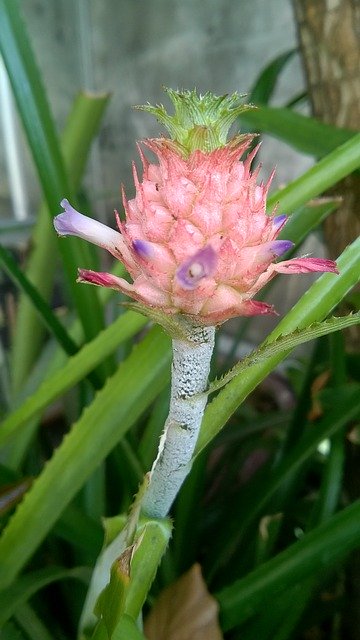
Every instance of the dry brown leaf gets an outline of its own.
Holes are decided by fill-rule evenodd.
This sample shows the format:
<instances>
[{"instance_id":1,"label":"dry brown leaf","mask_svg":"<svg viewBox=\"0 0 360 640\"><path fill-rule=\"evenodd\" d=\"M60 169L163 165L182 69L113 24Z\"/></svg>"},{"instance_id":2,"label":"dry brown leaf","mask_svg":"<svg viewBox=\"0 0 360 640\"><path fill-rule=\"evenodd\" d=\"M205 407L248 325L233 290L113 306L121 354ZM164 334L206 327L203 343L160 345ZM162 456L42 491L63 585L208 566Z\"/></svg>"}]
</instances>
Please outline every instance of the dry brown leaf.
<instances>
[{"instance_id":1,"label":"dry brown leaf","mask_svg":"<svg viewBox=\"0 0 360 640\"><path fill-rule=\"evenodd\" d=\"M175 583L171 585L163 591L145 622L145 635L148 640L222 640L223 638L218 621L218 605L216 601L209 593L201 573L200 564L194 564L192 568Z\"/></svg>"},{"instance_id":2,"label":"dry brown leaf","mask_svg":"<svg viewBox=\"0 0 360 640\"><path fill-rule=\"evenodd\" d=\"M323 409L318 397L319 392L325 388L329 380L331 375L331 371L324 371L314 380L311 386L312 407L309 412L307 417L311 422L315 421L323 415Z\"/></svg>"}]
</instances>

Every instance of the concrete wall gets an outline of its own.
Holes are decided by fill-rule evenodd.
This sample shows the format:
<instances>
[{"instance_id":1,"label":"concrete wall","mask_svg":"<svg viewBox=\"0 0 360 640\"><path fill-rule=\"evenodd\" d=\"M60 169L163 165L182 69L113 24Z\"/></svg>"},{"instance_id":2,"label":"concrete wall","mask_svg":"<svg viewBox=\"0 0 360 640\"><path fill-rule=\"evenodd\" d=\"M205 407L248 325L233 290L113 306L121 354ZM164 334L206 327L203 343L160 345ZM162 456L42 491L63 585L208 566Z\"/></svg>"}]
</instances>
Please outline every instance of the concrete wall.
<instances>
[{"instance_id":1,"label":"concrete wall","mask_svg":"<svg viewBox=\"0 0 360 640\"><path fill-rule=\"evenodd\" d=\"M21 4L56 119L60 129L74 96L80 87L100 91L111 91L113 96L106 115L88 180L91 197L101 217L119 205L119 186L122 181L131 191L130 162L136 155L135 140L158 134L161 128L151 116L131 110L134 104L164 101L161 86L196 88L201 92L210 90L218 94L236 91L247 92L259 72L274 57L296 45L296 35L290 0L27 0ZM286 182L300 173L309 162L278 142L266 141L263 147L264 176L275 163L278 168L276 183ZM299 60L295 57L282 77L274 103L283 104L287 98L302 90L303 80ZM37 192L32 188L32 178L29 182L31 208L36 204Z\"/></svg>"}]
</instances>

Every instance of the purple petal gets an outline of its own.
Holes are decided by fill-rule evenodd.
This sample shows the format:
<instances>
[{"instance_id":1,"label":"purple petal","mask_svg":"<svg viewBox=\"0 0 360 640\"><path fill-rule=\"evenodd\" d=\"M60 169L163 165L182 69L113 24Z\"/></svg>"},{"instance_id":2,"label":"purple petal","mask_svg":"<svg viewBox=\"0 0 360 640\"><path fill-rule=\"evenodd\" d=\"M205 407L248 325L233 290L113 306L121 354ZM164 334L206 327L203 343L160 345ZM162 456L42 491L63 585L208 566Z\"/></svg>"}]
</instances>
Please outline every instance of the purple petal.
<instances>
[{"instance_id":1,"label":"purple petal","mask_svg":"<svg viewBox=\"0 0 360 640\"><path fill-rule=\"evenodd\" d=\"M135 239L132 244L134 249L138 256L146 260L147 259L151 259L154 255L154 250L151 243L149 242L138 239Z\"/></svg>"},{"instance_id":2,"label":"purple petal","mask_svg":"<svg viewBox=\"0 0 360 640\"><path fill-rule=\"evenodd\" d=\"M60 236L74 235L86 240L99 246L105 248L118 257L124 243L121 234L107 226L84 215L75 210L69 203L67 199L63 199L60 204L66 211L55 217L53 221L55 229Z\"/></svg>"},{"instance_id":3,"label":"purple petal","mask_svg":"<svg viewBox=\"0 0 360 640\"><path fill-rule=\"evenodd\" d=\"M174 268L176 265L173 253L163 244L155 243L140 239L136 239L132 242L132 246L135 252L145 263L140 266L146 270L148 263L151 263L151 271L155 270L162 273L168 273L173 272Z\"/></svg>"},{"instance_id":4,"label":"purple petal","mask_svg":"<svg viewBox=\"0 0 360 640\"><path fill-rule=\"evenodd\" d=\"M287 215L283 214L281 215L275 216L273 219L273 224L276 230L280 230L283 227L287 220Z\"/></svg>"},{"instance_id":5,"label":"purple petal","mask_svg":"<svg viewBox=\"0 0 360 640\"><path fill-rule=\"evenodd\" d=\"M274 256L278 257L282 255L294 246L294 244L292 241L284 240L275 240L270 243L269 248L271 252Z\"/></svg>"},{"instance_id":6,"label":"purple petal","mask_svg":"<svg viewBox=\"0 0 360 640\"><path fill-rule=\"evenodd\" d=\"M184 289L191 290L195 289L202 278L210 276L213 274L216 268L217 258L215 251L210 245L208 245L200 250L184 262L176 271L176 276L180 284Z\"/></svg>"}]
</instances>

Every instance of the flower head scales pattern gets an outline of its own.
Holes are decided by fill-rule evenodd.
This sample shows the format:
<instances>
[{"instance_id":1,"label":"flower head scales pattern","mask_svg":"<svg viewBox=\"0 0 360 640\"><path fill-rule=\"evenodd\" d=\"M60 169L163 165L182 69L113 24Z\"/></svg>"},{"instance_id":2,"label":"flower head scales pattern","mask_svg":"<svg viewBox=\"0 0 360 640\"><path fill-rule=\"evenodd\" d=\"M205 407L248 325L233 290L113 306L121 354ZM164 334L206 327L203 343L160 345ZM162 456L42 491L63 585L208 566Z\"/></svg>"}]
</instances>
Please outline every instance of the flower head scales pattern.
<instances>
[{"instance_id":1,"label":"flower head scales pattern","mask_svg":"<svg viewBox=\"0 0 360 640\"><path fill-rule=\"evenodd\" d=\"M337 271L334 261L305 257L278 262L278 258L293 246L293 242L277 239L286 222L286 215L266 215L266 198L272 177L265 183L257 183L258 171L251 172L251 163L257 150L250 151L244 161L240 159L250 147L252 136L238 136L226 144L210 149L195 148L187 152L171 140L164 138L147 140L142 143L157 156L158 163L150 162L139 146L144 171L140 180L134 165L135 198L128 200L123 192L123 203L127 219L122 222L116 213L118 232L79 213L64 199L61 204L66 211L56 217L54 222L58 235L76 235L105 248L124 264L132 279L132 283L108 273L100 273L83 269L79 269L79 281L116 289L148 307L156 308L167 314L185 314L203 325L218 325L235 316L248 316L273 313L273 306L254 300L256 293L278 273L306 273L314 271Z\"/></svg>"}]
</instances>

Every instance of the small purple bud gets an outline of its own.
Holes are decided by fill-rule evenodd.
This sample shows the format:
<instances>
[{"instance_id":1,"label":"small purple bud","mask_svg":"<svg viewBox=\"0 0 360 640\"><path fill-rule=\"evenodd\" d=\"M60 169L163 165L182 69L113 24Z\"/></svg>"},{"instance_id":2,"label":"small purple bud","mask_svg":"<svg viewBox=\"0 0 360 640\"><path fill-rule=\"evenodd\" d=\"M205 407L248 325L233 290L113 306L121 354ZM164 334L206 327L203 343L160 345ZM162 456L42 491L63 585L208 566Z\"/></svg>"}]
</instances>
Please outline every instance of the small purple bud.
<instances>
[{"instance_id":1,"label":"small purple bud","mask_svg":"<svg viewBox=\"0 0 360 640\"><path fill-rule=\"evenodd\" d=\"M292 241L284 240L274 240L270 245L270 249L274 256L278 257L282 255L294 246L294 244Z\"/></svg>"},{"instance_id":2,"label":"small purple bud","mask_svg":"<svg viewBox=\"0 0 360 640\"><path fill-rule=\"evenodd\" d=\"M217 261L217 257L214 249L209 245L200 250L184 262L178 269L176 273L176 276L180 284L184 289L189 290L195 289L202 278L210 276L214 273Z\"/></svg>"},{"instance_id":3,"label":"small purple bud","mask_svg":"<svg viewBox=\"0 0 360 640\"><path fill-rule=\"evenodd\" d=\"M153 258L154 252L153 248L150 242L144 241L139 239L135 239L132 244L133 244L134 251L136 252L138 256L145 260Z\"/></svg>"},{"instance_id":4,"label":"small purple bud","mask_svg":"<svg viewBox=\"0 0 360 640\"><path fill-rule=\"evenodd\" d=\"M283 227L287 220L287 215L283 214L281 215L279 215L273 218L273 224L275 228L276 229L280 230Z\"/></svg>"}]
</instances>

